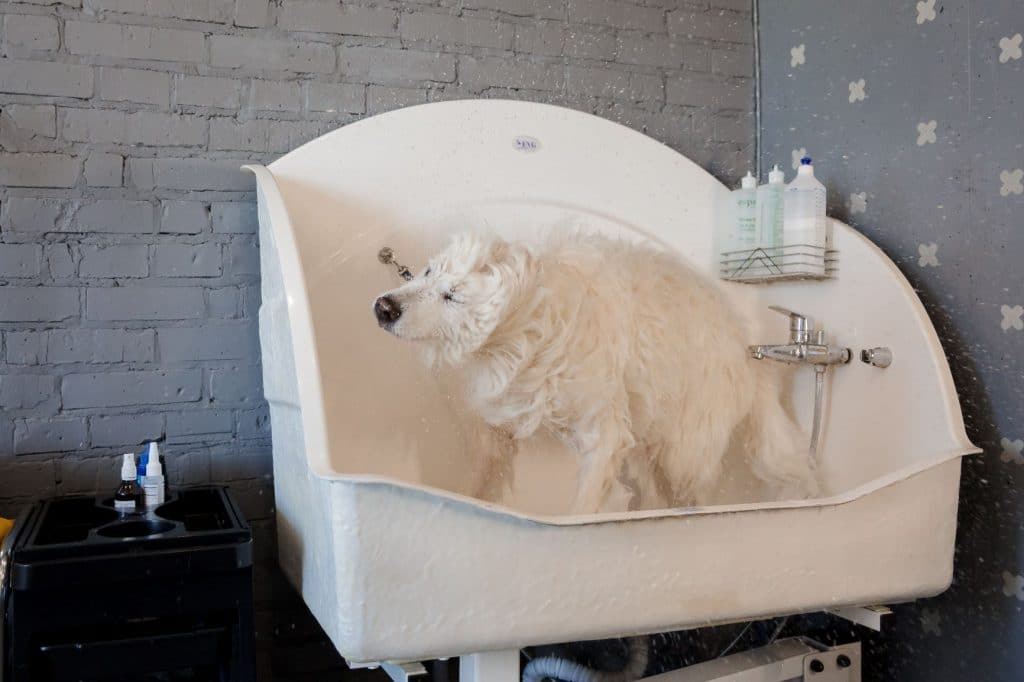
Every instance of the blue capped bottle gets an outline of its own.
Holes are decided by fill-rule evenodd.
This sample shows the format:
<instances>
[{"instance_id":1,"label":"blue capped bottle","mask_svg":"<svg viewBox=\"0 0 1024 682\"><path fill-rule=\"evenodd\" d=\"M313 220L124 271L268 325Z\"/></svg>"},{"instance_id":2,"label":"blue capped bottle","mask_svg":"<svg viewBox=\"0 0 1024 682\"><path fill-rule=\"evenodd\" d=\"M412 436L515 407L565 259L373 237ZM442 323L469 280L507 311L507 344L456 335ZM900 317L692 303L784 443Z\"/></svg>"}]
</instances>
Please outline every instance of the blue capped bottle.
<instances>
[{"instance_id":1,"label":"blue capped bottle","mask_svg":"<svg viewBox=\"0 0 1024 682\"><path fill-rule=\"evenodd\" d=\"M826 189L815 177L811 157L803 157L795 179L786 186L784 216L784 238L788 260L791 253L799 253L798 264L801 269L813 274L825 274L825 251L827 244Z\"/></svg>"}]
</instances>

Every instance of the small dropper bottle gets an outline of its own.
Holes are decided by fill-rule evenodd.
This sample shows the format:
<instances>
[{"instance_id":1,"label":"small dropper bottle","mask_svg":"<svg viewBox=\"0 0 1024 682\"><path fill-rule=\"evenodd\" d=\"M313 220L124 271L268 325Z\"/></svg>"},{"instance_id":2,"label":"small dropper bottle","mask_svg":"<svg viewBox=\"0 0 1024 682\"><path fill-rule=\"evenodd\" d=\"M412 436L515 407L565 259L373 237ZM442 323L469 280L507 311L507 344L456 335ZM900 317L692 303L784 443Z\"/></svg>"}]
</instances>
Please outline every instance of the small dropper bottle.
<instances>
[{"instance_id":1,"label":"small dropper bottle","mask_svg":"<svg viewBox=\"0 0 1024 682\"><path fill-rule=\"evenodd\" d=\"M165 503L165 479L160 459L159 450L156 442L150 442L146 450L148 457L142 485L144 496L144 503L147 508L153 508Z\"/></svg>"},{"instance_id":2,"label":"small dropper bottle","mask_svg":"<svg viewBox=\"0 0 1024 682\"><path fill-rule=\"evenodd\" d=\"M136 481L137 472L134 453L124 453L123 458L121 476L121 483L114 495L114 509L124 514L137 512L141 491Z\"/></svg>"}]
</instances>

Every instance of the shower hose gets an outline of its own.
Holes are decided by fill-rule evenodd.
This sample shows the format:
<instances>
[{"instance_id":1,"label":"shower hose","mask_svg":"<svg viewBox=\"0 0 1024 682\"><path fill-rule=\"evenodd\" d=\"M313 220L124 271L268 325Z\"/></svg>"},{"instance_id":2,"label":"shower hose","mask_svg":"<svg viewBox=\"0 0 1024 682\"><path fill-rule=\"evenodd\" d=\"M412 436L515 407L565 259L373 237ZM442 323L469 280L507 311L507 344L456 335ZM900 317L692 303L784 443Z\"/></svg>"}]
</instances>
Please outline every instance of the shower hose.
<instances>
[{"instance_id":1,"label":"shower hose","mask_svg":"<svg viewBox=\"0 0 1024 682\"><path fill-rule=\"evenodd\" d=\"M546 656L533 659L525 666L522 676L522 682L542 682L547 679L559 682L633 682L643 675L648 665L649 649L647 637L633 637L626 640L629 652L629 660L622 670L615 672L599 671L563 658L552 656Z\"/></svg>"},{"instance_id":2,"label":"shower hose","mask_svg":"<svg viewBox=\"0 0 1024 682\"><path fill-rule=\"evenodd\" d=\"M815 394L811 438L809 450L809 454L811 466L816 468L818 463L818 456L819 442L823 409L822 408L824 389L824 379L827 367L823 365L815 365Z\"/></svg>"}]
</instances>

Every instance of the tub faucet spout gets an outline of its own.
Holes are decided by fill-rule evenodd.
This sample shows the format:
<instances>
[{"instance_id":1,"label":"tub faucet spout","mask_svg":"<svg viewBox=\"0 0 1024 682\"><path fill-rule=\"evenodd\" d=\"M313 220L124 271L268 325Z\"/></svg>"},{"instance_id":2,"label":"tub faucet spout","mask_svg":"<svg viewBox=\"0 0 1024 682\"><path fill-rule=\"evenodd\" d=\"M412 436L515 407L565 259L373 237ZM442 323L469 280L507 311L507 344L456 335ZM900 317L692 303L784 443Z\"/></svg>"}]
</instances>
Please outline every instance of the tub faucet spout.
<instances>
[{"instance_id":1,"label":"tub faucet spout","mask_svg":"<svg viewBox=\"0 0 1024 682\"><path fill-rule=\"evenodd\" d=\"M788 344L768 345L756 345L748 347L751 355L755 360L768 359L791 364L805 364L815 367L815 392L811 434L808 456L811 463L815 466L819 459L819 446L823 406L824 386L824 376L829 366L848 363L851 357L850 348L828 345L826 341L824 329L813 329L812 323L806 316L779 306L769 306L772 310L788 316L790 320L790 338Z\"/></svg>"},{"instance_id":2,"label":"tub faucet spout","mask_svg":"<svg viewBox=\"0 0 1024 682\"><path fill-rule=\"evenodd\" d=\"M851 355L850 348L831 346L825 342L825 332L821 329L812 331L812 324L808 317L779 306L769 306L773 310L790 317L790 338L787 344L749 346L751 357L758 360L769 359L792 364L808 364L818 366L824 366L849 363Z\"/></svg>"},{"instance_id":3,"label":"tub faucet spout","mask_svg":"<svg viewBox=\"0 0 1024 682\"><path fill-rule=\"evenodd\" d=\"M804 362L805 344L782 344L780 345L759 345L750 347L751 355L754 359L769 359L787 363L788 364L797 364Z\"/></svg>"}]
</instances>

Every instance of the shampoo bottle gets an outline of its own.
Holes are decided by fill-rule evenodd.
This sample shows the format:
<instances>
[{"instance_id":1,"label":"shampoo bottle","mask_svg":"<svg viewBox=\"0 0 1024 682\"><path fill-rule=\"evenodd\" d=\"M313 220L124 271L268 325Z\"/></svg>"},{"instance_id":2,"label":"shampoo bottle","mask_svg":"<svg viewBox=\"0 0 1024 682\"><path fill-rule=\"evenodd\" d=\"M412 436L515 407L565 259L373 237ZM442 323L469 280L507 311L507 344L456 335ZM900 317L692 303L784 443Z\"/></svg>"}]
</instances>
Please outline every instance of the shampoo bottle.
<instances>
[{"instance_id":1,"label":"shampoo bottle","mask_svg":"<svg viewBox=\"0 0 1024 682\"><path fill-rule=\"evenodd\" d=\"M114 495L114 506L115 510L125 514L137 511L141 491L136 482L137 473L134 453L124 453L123 458L121 476L121 483Z\"/></svg>"},{"instance_id":2,"label":"shampoo bottle","mask_svg":"<svg viewBox=\"0 0 1024 682\"><path fill-rule=\"evenodd\" d=\"M776 163L768 176L769 182L757 188L757 230L759 246L773 255L772 249L783 246L784 242L784 194L785 188L783 172Z\"/></svg>"},{"instance_id":3,"label":"shampoo bottle","mask_svg":"<svg viewBox=\"0 0 1024 682\"><path fill-rule=\"evenodd\" d=\"M786 187L784 215L784 240L787 246L800 245L798 263L794 262L801 269L814 274L825 274L824 251L827 245L826 192L824 185L815 178L811 157L803 157L797 175Z\"/></svg>"},{"instance_id":4,"label":"shampoo bottle","mask_svg":"<svg viewBox=\"0 0 1024 682\"><path fill-rule=\"evenodd\" d=\"M732 195L734 201L736 225L735 229L736 241L733 248L737 250L748 250L756 248L758 244L757 225L757 199L756 180L749 171L741 181L741 187L733 191Z\"/></svg>"}]
</instances>

